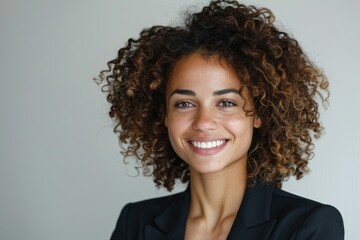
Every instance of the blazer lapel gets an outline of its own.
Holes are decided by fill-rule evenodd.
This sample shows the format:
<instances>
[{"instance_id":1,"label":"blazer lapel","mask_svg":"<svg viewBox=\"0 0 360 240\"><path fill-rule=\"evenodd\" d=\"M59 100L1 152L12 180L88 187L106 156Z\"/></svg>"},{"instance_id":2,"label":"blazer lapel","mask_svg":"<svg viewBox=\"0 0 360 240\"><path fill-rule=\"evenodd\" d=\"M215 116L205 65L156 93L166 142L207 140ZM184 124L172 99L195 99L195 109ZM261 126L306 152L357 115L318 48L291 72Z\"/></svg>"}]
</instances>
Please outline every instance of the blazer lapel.
<instances>
[{"instance_id":1,"label":"blazer lapel","mask_svg":"<svg viewBox=\"0 0 360 240\"><path fill-rule=\"evenodd\" d=\"M273 189L272 187L258 181L254 187L246 190L243 200L227 239L229 240L238 239L268 239L273 228L276 222L276 219L270 219L271 202ZM167 239L176 240L183 240L184 238L186 223L190 202L190 191L189 188L181 194L175 196L162 212L154 220L153 224L145 226L144 240L154 240L152 239L163 240Z\"/></svg>"},{"instance_id":2,"label":"blazer lapel","mask_svg":"<svg viewBox=\"0 0 360 240\"><path fill-rule=\"evenodd\" d=\"M158 239L156 240L170 239L175 240L179 239L183 240L185 231L186 221L187 216L190 202L190 192L188 188L187 190L180 194L175 196L167 206L163 206L166 208L154 219L154 224L145 226L144 240L149 240Z\"/></svg>"},{"instance_id":3,"label":"blazer lapel","mask_svg":"<svg viewBox=\"0 0 360 240\"><path fill-rule=\"evenodd\" d=\"M268 239L270 235L272 229L276 223L276 219L270 219L270 215L272 194L273 189L272 187L258 181L253 188L248 188L244 196L242 203L227 239L231 240L232 239Z\"/></svg>"}]
</instances>

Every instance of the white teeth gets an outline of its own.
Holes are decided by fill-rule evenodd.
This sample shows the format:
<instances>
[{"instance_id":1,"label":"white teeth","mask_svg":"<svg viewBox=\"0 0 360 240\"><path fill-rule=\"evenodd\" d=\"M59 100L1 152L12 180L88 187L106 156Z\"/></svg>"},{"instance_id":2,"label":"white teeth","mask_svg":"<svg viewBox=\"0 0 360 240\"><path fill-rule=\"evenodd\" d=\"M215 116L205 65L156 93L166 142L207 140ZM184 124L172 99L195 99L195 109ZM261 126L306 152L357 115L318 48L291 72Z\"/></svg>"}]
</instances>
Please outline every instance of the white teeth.
<instances>
[{"instance_id":1,"label":"white teeth","mask_svg":"<svg viewBox=\"0 0 360 240\"><path fill-rule=\"evenodd\" d=\"M217 147L225 143L225 140L216 140L214 141L203 142L197 141L191 141L191 144L196 147L199 148L207 149Z\"/></svg>"}]
</instances>

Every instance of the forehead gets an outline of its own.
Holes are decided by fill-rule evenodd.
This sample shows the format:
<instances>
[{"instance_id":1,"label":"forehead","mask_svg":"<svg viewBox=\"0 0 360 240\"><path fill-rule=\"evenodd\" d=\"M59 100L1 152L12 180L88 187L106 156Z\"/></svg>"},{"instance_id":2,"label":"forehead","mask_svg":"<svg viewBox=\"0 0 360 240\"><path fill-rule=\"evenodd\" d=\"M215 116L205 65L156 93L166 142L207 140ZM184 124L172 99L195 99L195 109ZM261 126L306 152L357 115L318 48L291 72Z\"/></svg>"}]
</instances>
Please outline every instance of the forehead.
<instances>
[{"instance_id":1,"label":"forehead","mask_svg":"<svg viewBox=\"0 0 360 240\"><path fill-rule=\"evenodd\" d=\"M240 88L240 80L238 76L233 68L225 59L220 57L217 55L206 56L199 53L192 53L181 58L175 63L169 76L169 82L168 80L167 90L175 88L184 86L189 87L194 87L199 84L204 87L209 85L215 87L224 87L228 85L234 88Z\"/></svg>"}]
</instances>

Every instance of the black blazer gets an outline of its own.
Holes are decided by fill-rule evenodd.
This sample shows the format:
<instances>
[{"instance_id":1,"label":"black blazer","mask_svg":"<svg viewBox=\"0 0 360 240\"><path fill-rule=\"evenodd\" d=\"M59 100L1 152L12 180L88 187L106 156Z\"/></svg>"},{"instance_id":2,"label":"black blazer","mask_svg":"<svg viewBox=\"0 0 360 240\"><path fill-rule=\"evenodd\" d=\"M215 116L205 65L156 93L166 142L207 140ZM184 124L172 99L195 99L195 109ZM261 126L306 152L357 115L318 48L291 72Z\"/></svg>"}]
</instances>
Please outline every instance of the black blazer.
<instances>
[{"instance_id":1,"label":"black blazer","mask_svg":"<svg viewBox=\"0 0 360 240\"><path fill-rule=\"evenodd\" d=\"M272 187L263 183L258 182L253 188L248 188L245 193L243 200L227 239L272 240L344 240L344 228L342 218L338 210L331 206L322 204L311 200L300 197ZM190 201L190 192L188 188L186 191L174 195L127 204L122 210L115 229L110 240L141 240L184 239L185 227Z\"/></svg>"}]
</instances>

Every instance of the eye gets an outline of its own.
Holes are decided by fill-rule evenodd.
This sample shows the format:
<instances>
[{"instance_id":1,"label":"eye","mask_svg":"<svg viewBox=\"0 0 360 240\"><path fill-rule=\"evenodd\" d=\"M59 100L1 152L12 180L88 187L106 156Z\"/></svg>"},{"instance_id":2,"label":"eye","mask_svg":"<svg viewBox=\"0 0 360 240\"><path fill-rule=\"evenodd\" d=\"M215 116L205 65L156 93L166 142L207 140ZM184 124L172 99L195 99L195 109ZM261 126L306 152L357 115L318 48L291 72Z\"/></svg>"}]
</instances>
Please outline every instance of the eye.
<instances>
[{"instance_id":1,"label":"eye","mask_svg":"<svg viewBox=\"0 0 360 240\"><path fill-rule=\"evenodd\" d=\"M181 108L179 109L188 108L194 107L194 104L188 101L180 101L175 103L175 108Z\"/></svg>"},{"instance_id":2,"label":"eye","mask_svg":"<svg viewBox=\"0 0 360 240\"><path fill-rule=\"evenodd\" d=\"M218 106L221 107L232 107L237 105L234 101L230 100L221 100L220 102L219 100Z\"/></svg>"}]
</instances>

